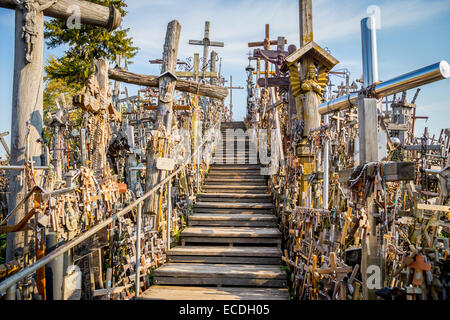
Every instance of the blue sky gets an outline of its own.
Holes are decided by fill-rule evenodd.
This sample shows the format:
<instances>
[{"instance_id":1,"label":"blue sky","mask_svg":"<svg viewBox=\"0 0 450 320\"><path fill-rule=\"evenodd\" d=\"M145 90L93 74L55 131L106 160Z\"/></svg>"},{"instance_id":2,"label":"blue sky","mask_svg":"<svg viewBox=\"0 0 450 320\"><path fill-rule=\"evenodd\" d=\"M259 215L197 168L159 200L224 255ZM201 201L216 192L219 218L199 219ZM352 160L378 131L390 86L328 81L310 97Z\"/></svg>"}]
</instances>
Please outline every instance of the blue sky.
<instances>
[{"instance_id":1,"label":"blue sky","mask_svg":"<svg viewBox=\"0 0 450 320\"><path fill-rule=\"evenodd\" d=\"M298 8L298 1L290 0L128 0L128 13L123 22L123 26L131 28L130 34L134 39L135 43L141 50L129 67L131 71L148 74L159 74L159 67L148 63L149 59L160 58L168 21L177 19L182 25L179 54L181 60L191 56L196 52L202 53L202 47L187 45L190 39L202 39L205 19L211 21L211 40L225 42L225 47L215 49L222 58L222 70L227 80L232 74L234 85L245 86L248 47L247 42L264 40L264 24L270 23L272 37L285 36L290 44L299 45ZM314 30L314 40L323 47L327 47L340 62L336 69L345 68L350 69L352 80L362 76L361 55L360 20L367 15L367 9L371 4L380 7L381 28L378 32L379 76L382 81L442 60L450 61L450 0L400 0L382 1L350 0L313 0ZM14 55L14 12L7 9L0 9L0 97L2 113L0 120L0 132L10 130ZM419 115L427 115L431 118L427 122L418 119L416 134L423 132L424 126L428 126L431 132L438 135L441 128L450 127L450 80L448 79L430 85L424 86L417 101ZM242 119L245 114L246 90L236 90L233 94L233 101L235 112L235 119ZM45 50L45 58L50 54L61 55L64 48L53 50ZM128 88L131 93L137 92L138 87L129 85Z\"/></svg>"}]
</instances>

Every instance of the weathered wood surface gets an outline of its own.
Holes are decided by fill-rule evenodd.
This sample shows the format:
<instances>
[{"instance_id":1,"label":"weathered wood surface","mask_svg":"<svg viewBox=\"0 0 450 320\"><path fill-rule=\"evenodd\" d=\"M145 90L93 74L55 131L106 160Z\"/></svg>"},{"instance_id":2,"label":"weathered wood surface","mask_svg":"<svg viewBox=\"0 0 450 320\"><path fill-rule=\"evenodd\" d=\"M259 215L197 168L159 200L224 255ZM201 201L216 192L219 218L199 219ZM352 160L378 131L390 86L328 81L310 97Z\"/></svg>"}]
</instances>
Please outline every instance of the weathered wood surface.
<instances>
[{"instance_id":1,"label":"weathered wood surface","mask_svg":"<svg viewBox=\"0 0 450 320\"><path fill-rule=\"evenodd\" d=\"M274 204L268 203L267 204L261 203L225 203L205 202L200 202L195 205L195 207L203 207L224 208L236 208L257 209L272 209Z\"/></svg>"},{"instance_id":2,"label":"weathered wood surface","mask_svg":"<svg viewBox=\"0 0 450 320\"><path fill-rule=\"evenodd\" d=\"M180 246L171 249L168 254L171 255L206 255L229 256L233 256L250 257L254 256L261 257L280 257L282 254L280 249L275 247L233 247L211 246Z\"/></svg>"},{"instance_id":3,"label":"weathered wood surface","mask_svg":"<svg viewBox=\"0 0 450 320\"><path fill-rule=\"evenodd\" d=\"M155 277L161 276L184 277L215 277L219 276L227 278L247 278L270 279L285 279L287 274L277 266L272 266L238 265L216 264L188 264L168 263L154 271Z\"/></svg>"},{"instance_id":4,"label":"weathered wood surface","mask_svg":"<svg viewBox=\"0 0 450 320\"><path fill-rule=\"evenodd\" d=\"M198 195L193 214L188 217L189 226L182 231L180 238L182 246L173 248L167 253L168 263L155 271L154 280L157 285L212 286L257 286L267 288L282 288L287 286L286 274L280 267L282 254L281 249L282 234L276 225L277 218L272 211L273 205L267 191L267 181L254 173L248 174L247 170L260 171L260 166L213 165L211 170L217 174L216 183L207 179L202 193ZM265 299L287 299L287 295L279 295L282 291L265 289ZM165 294L158 291L161 286L157 286L144 293L144 297L159 298ZM224 179L233 175L233 169L241 171L241 175L249 181L243 185L242 179ZM248 288L242 288L240 298L257 298L255 294L244 294ZM203 297L204 291L200 289L199 297ZM188 293L191 299L198 298ZM222 299L233 298L225 295ZM231 123L232 128L237 123ZM249 187L250 183L257 184Z\"/></svg>"},{"instance_id":5,"label":"weathered wood surface","mask_svg":"<svg viewBox=\"0 0 450 320\"><path fill-rule=\"evenodd\" d=\"M383 172L382 176L384 180L389 182L394 181L407 181L415 179L415 170L416 162L388 162L383 164ZM339 182L345 184L348 180L352 173L354 168L350 169L346 169L339 171Z\"/></svg>"},{"instance_id":6,"label":"weathered wood surface","mask_svg":"<svg viewBox=\"0 0 450 320\"><path fill-rule=\"evenodd\" d=\"M41 166L42 146L37 142L41 137L43 130L43 49L44 42L43 29L44 16L42 12L37 12L34 20L35 34L31 62L27 63L25 56L26 43L22 37L23 32L24 14L23 10L15 10L15 28L14 71L11 120L11 148L10 165L24 165L26 160L27 137L28 133L27 122L30 122L28 155L34 162L34 166ZM20 172L10 172L9 179L10 195L8 201L8 209L10 213L24 197L26 192L26 184L20 177ZM20 249L24 244L24 232L7 234L7 246L6 261L14 259L14 249ZM26 209L24 205L8 222L9 225L15 225L20 222L25 215Z\"/></svg>"},{"instance_id":7,"label":"weathered wood surface","mask_svg":"<svg viewBox=\"0 0 450 320\"><path fill-rule=\"evenodd\" d=\"M207 193L203 194L200 194L201 197L210 198L210 197L221 198L227 198L231 197L235 199L244 198L256 198L261 199L270 198L270 195L265 193L263 194L250 194L232 193Z\"/></svg>"},{"instance_id":8,"label":"weathered wood surface","mask_svg":"<svg viewBox=\"0 0 450 320\"><path fill-rule=\"evenodd\" d=\"M44 15L50 17L62 19L67 19L74 14L74 9L79 10L81 24L93 25L107 28L110 30L114 30L120 26L122 17L117 9L101 5L86 1L74 0L58 0L57 2L44 11ZM15 0L0 0L0 7L12 9L16 8ZM46 3L43 1L39 1L42 4Z\"/></svg>"},{"instance_id":9,"label":"weathered wood surface","mask_svg":"<svg viewBox=\"0 0 450 320\"><path fill-rule=\"evenodd\" d=\"M196 207L195 210L198 213L205 213L226 214L273 214L272 209L244 209L246 208L240 209L234 209L208 208Z\"/></svg>"},{"instance_id":10,"label":"weathered wood surface","mask_svg":"<svg viewBox=\"0 0 450 320\"><path fill-rule=\"evenodd\" d=\"M264 215L252 214L248 215L242 214L244 215L222 214L196 214L189 217L190 220L205 221L225 221L238 220L261 221L275 221L277 217L270 215Z\"/></svg>"},{"instance_id":11,"label":"weathered wood surface","mask_svg":"<svg viewBox=\"0 0 450 320\"><path fill-rule=\"evenodd\" d=\"M193 81L182 79L177 79L175 89L180 91L185 92L196 94L203 96L214 98L222 100L228 96L228 92L227 88L222 87L209 84L203 84ZM109 75L110 79L124 82L137 85L152 87L158 87L159 85L158 77L156 76L136 74L122 69L115 68L109 70Z\"/></svg>"},{"instance_id":12,"label":"weathered wood surface","mask_svg":"<svg viewBox=\"0 0 450 320\"><path fill-rule=\"evenodd\" d=\"M165 39L161 72L161 76L157 80L159 89L158 106L156 117L157 121L156 125L156 129L158 133L167 138L170 136L172 125L172 109L174 101L175 81L173 76L176 67L181 26L178 21L174 20L168 23ZM165 178L165 173L158 170L156 164L156 159L160 156L160 152L159 148L156 144L148 143L146 147L146 170L145 191L149 190ZM154 204L159 195L155 194L143 203L144 213L152 212ZM166 152L166 148L164 148L164 156ZM152 138L157 140L157 137Z\"/></svg>"},{"instance_id":13,"label":"weathered wood surface","mask_svg":"<svg viewBox=\"0 0 450 320\"><path fill-rule=\"evenodd\" d=\"M276 228L257 228L241 227L237 228L217 227L212 228L208 227L188 227L182 232L182 236L189 236L193 237L197 236L220 237L272 237L276 238L281 236L281 232Z\"/></svg>"},{"instance_id":14,"label":"weathered wood surface","mask_svg":"<svg viewBox=\"0 0 450 320\"><path fill-rule=\"evenodd\" d=\"M228 288L196 287L174 286L153 286L143 293L143 295L138 299L147 300L260 300L264 301L269 300L289 300L289 293L287 289L275 288L246 288L244 287Z\"/></svg>"}]
</instances>

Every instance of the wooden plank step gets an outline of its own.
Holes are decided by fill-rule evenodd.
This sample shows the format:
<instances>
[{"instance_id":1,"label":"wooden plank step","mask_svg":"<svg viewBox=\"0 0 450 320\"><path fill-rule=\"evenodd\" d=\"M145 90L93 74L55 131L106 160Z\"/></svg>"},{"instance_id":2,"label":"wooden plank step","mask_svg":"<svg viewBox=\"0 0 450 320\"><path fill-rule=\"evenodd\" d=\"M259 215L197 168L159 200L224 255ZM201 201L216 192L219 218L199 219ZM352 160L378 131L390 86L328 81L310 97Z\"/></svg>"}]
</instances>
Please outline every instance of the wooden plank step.
<instances>
[{"instance_id":1,"label":"wooden plank step","mask_svg":"<svg viewBox=\"0 0 450 320\"><path fill-rule=\"evenodd\" d=\"M264 194L267 192L267 188L254 190L255 189L238 189L232 190L231 187L225 186L227 187L216 185L211 185L207 186L203 186L201 191L205 194L218 192L225 193L229 193L250 194L257 193ZM220 187L218 188L213 188L215 187Z\"/></svg>"},{"instance_id":2,"label":"wooden plank step","mask_svg":"<svg viewBox=\"0 0 450 320\"><path fill-rule=\"evenodd\" d=\"M229 264L208 264L186 263L167 263L154 271L154 282L158 285L174 284L195 285L255 286L266 287L285 287L287 284L286 277L286 273L281 269L279 265L251 265Z\"/></svg>"},{"instance_id":3,"label":"wooden plank step","mask_svg":"<svg viewBox=\"0 0 450 320\"><path fill-rule=\"evenodd\" d=\"M190 220L205 221L211 220L218 221L234 220L236 221L240 220L259 221L276 221L277 217L273 215L261 215L255 214L245 215L221 214L223 215L217 214L212 215L208 214L195 214L190 216L189 217Z\"/></svg>"},{"instance_id":4,"label":"wooden plank step","mask_svg":"<svg viewBox=\"0 0 450 320\"><path fill-rule=\"evenodd\" d=\"M228 256L197 256L189 255L185 256L179 255L174 256L168 256L168 262L179 263L194 263L217 264L242 264L265 265L281 265L281 257L250 257Z\"/></svg>"},{"instance_id":5,"label":"wooden plank step","mask_svg":"<svg viewBox=\"0 0 450 320\"><path fill-rule=\"evenodd\" d=\"M230 173L243 174L257 175L261 175L261 170L260 168L256 169L241 169L235 168L237 169L229 168L231 169L225 168L211 168L209 172L209 174L221 174L226 175Z\"/></svg>"},{"instance_id":6,"label":"wooden plank step","mask_svg":"<svg viewBox=\"0 0 450 320\"><path fill-rule=\"evenodd\" d=\"M274 247L235 247L213 246L182 246L171 249L168 253L167 256L170 262L185 263L195 263L232 264L248 264L279 265L281 264L281 258L282 254L281 249Z\"/></svg>"},{"instance_id":7,"label":"wooden plank step","mask_svg":"<svg viewBox=\"0 0 450 320\"><path fill-rule=\"evenodd\" d=\"M197 213L188 217L188 222L189 226L214 226L223 227L227 226L240 227L238 226L247 227L276 227L276 223L277 219L275 215L261 214L242 214L238 215L234 214L225 214Z\"/></svg>"},{"instance_id":8,"label":"wooden plank step","mask_svg":"<svg viewBox=\"0 0 450 320\"><path fill-rule=\"evenodd\" d=\"M261 178L265 179L265 176L263 176L258 173L249 174L247 173L233 173L229 172L221 173L215 172L211 172L206 176L209 178L219 179L224 178L229 179L233 178L234 179L238 179L242 178L247 179L261 179Z\"/></svg>"},{"instance_id":9,"label":"wooden plank step","mask_svg":"<svg viewBox=\"0 0 450 320\"><path fill-rule=\"evenodd\" d=\"M273 215L273 210L271 209L245 209L237 208L239 209L213 208L194 208L194 212L197 213L219 214L268 214Z\"/></svg>"},{"instance_id":10,"label":"wooden plank step","mask_svg":"<svg viewBox=\"0 0 450 320\"><path fill-rule=\"evenodd\" d=\"M224 287L220 288L212 287L175 286L174 286L153 286L142 293L142 295L136 300L260 300L264 301L271 300L290 300L288 289L284 288L259 288L237 287Z\"/></svg>"},{"instance_id":11,"label":"wooden plank step","mask_svg":"<svg viewBox=\"0 0 450 320\"><path fill-rule=\"evenodd\" d=\"M259 238L281 238L281 232L276 228L261 228L247 227L231 228L225 227L187 227L182 231L181 236L184 237L225 237L229 238L236 237Z\"/></svg>"},{"instance_id":12,"label":"wooden plank step","mask_svg":"<svg viewBox=\"0 0 450 320\"><path fill-rule=\"evenodd\" d=\"M231 190L230 192L241 190L255 190L253 191L260 190L265 190L267 194L267 186L259 186L240 184L236 184L234 185L228 185L226 186L227 190ZM215 189L219 189L224 188L224 186L220 186L214 185L209 186L205 185L204 188Z\"/></svg>"},{"instance_id":13,"label":"wooden plank step","mask_svg":"<svg viewBox=\"0 0 450 320\"><path fill-rule=\"evenodd\" d=\"M197 201L202 202L218 202L239 203L271 203L273 199L269 198L239 198L231 196L229 197L219 197L221 198L213 197L207 197L208 194L201 194L197 196Z\"/></svg>"},{"instance_id":14,"label":"wooden plank step","mask_svg":"<svg viewBox=\"0 0 450 320\"><path fill-rule=\"evenodd\" d=\"M262 166L257 164L214 164L211 166L211 170L221 169L236 170L240 170L261 169Z\"/></svg>"},{"instance_id":15,"label":"wooden plank step","mask_svg":"<svg viewBox=\"0 0 450 320\"><path fill-rule=\"evenodd\" d=\"M194 208L200 208L198 207L207 208L228 208L226 209L233 208L254 209L272 209L274 204L270 203L225 203L205 202L201 201L203 202L197 202L194 206Z\"/></svg>"},{"instance_id":16,"label":"wooden plank step","mask_svg":"<svg viewBox=\"0 0 450 320\"><path fill-rule=\"evenodd\" d=\"M213 246L179 246L169 250L168 255L180 255L185 256L190 255L203 256L207 255L224 257L227 256L252 257L281 257L282 253L280 249L275 247L235 247Z\"/></svg>"},{"instance_id":17,"label":"wooden plank step","mask_svg":"<svg viewBox=\"0 0 450 320\"><path fill-rule=\"evenodd\" d=\"M267 198L271 199L271 195L267 193L261 194L255 194L229 193L202 193L198 195L204 198L227 198L231 197L235 198L256 199L267 199Z\"/></svg>"},{"instance_id":18,"label":"wooden plank step","mask_svg":"<svg viewBox=\"0 0 450 320\"><path fill-rule=\"evenodd\" d=\"M257 179L250 178L252 179L242 178L232 178L228 179L224 178L208 178L206 179L206 183L207 185L212 184L216 185L218 184L224 186L237 184L244 183L247 185L266 185L266 179L263 177L261 177Z\"/></svg>"}]
</instances>

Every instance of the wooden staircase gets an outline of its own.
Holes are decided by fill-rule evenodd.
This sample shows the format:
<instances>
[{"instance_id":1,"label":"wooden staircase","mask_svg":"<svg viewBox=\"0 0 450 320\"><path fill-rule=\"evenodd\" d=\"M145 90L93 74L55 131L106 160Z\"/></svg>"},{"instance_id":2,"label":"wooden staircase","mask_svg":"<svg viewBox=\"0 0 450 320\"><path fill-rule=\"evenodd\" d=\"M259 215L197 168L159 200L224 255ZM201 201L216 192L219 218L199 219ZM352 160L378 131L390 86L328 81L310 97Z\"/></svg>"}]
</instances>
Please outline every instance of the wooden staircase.
<instances>
[{"instance_id":1,"label":"wooden staircase","mask_svg":"<svg viewBox=\"0 0 450 320\"><path fill-rule=\"evenodd\" d=\"M244 122L222 123L224 164L213 164L200 194L194 207L194 214L188 218L188 226L181 234L181 245L168 251L168 262L154 272L154 285L142 294L141 299L187 299L192 300L201 299L214 300L243 299L264 300L289 299L286 274L281 268L281 233L277 227L277 219L273 212L272 197L268 194L266 177L260 175L260 164L248 154L249 138L241 135L235 138L235 147L240 144L236 141L245 142L246 150L236 150L231 154L226 153L226 129L240 129L245 132ZM218 151L216 157L223 155Z\"/></svg>"}]
</instances>

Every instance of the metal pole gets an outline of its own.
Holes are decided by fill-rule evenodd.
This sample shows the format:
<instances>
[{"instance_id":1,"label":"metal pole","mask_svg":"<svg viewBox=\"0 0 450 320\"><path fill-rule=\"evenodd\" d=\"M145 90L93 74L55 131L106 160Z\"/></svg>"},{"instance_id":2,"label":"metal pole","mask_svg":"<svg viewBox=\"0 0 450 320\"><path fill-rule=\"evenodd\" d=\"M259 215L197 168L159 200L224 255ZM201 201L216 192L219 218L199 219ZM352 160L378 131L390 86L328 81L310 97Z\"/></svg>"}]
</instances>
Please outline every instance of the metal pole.
<instances>
[{"instance_id":1,"label":"metal pole","mask_svg":"<svg viewBox=\"0 0 450 320\"><path fill-rule=\"evenodd\" d=\"M197 164L196 168L197 180L196 182L197 186L197 194L201 193L200 192L200 162L201 158L200 156L200 152L198 152L197 155Z\"/></svg>"},{"instance_id":2,"label":"metal pole","mask_svg":"<svg viewBox=\"0 0 450 320\"><path fill-rule=\"evenodd\" d=\"M45 269L46 271L46 286L47 292L46 292L48 300L63 300L63 295L62 291L64 279L64 256L59 256L47 264ZM48 232L46 236L46 255L55 250L58 245L56 232Z\"/></svg>"},{"instance_id":3,"label":"metal pole","mask_svg":"<svg viewBox=\"0 0 450 320\"><path fill-rule=\"evenodd\" d=\"M7 289L5 299L8 300L16 300L16 294L17 284L15 283L12 285Z\"/></svg>"},{"instance_id":4,"label":"metal pole","mask_svg":"<svg viewBox=\"0 0 450 320\"><path fill-rule=\"evenodd\" d=\"M450 67L447 61L442 61L411 72L407 73L386 81L376 84L371 92L377 99L400 92L416 88L430 83L449 78L450 76ZM356 104L360 94L359 92L355 92L348 95L345 95L330 101L319 104L319 113L322 115L347 109L352 105Z\"/></svg>"},{"instance_id":5,"label":"metal pole","mask_svg":"<svg viewBox=\"0 0 450 320\"><path fill-rule=\"evenodd\" d=\"M136 233L136 268L135 293L135 297L136 299L139 295L140 287L140 257L141 247L140 243L141 225L142 203L139 203L137 207L137 212Z\"/></svg>"},{"instance_id":6,"label":"metal pole","mask_svg":"<svg viewBox=\"0 0 450 320\"><path fill-rule=\"evenodd\" d=\"M167 251L169 251L171 246L171 225L172 205L172 191L171 180L169 180L168 185L168 204L167 223Z\"/></svg>"},{"instance_id":7,"label":"metal pole","mask_svg":"<svg viewBox=\"0 0 450 320\"><path fill-rule=\"evenodd\" d=\"M329 142L327 139L325 142L323 153L323 209L328 209L329 189ZM325 114L324 119L324 123L327 124L329 123L329 116Z\"/></svg>"},{"instance_id":8,"label":"metal pole","mask_svg":"<svg viewBox=\"0 0 450 320\"><path fill-rule=\"evenodd\" d=\"M80 132L81 144L81 165L82 167L86 166L87 158L86 151L85 146L86 148L86 129L82 128ZM134 150L134 144L132 147L133 147Z\"/></svg>"},{"instance_id":9,"label":"metal pole","mask_svg":"<svg viewBox=\"0 0 450 320\"><path fill-rule=\"evenodd\" d=\"M378 58L377 51L376 28L375 16L371 16L361 20L361 29L362 49L364 84L366 88L374 83L378 82Z\"/></svg>"}]
</instances>

